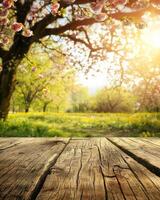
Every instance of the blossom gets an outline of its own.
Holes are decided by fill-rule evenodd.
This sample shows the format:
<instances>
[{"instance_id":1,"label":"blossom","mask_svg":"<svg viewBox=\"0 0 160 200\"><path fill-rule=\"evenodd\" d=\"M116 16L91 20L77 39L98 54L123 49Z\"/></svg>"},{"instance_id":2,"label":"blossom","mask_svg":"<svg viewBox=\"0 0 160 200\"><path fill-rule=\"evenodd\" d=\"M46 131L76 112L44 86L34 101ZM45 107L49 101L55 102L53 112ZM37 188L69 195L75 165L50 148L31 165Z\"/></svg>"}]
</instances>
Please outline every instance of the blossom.
<instances>
[{"instance_id":1,"label":"blossom","mask_svg":"<svg viewBox=\"0 0 160 200\"><path fill-rule=\"evenodd\" d=\"M3 7L7 8L11 8L11 7L13 4L13 0L3 0L2 4L3 6Z\"/></svg>"},{"instance_id":2,"label":"blossom","mask_svg":"<svg viewBox=\"0 0 160 200\"><path fill-rule=\"evenodd\" d=\"M31 8L31 12L37 12L37 10L42 6L37 2L33 2L33 4Z\"/></svg>"},{"instance_id":3,"label":"blossom","mask_svg":"<svg viewBox=\"0 0 160 200\"><path fill-rule=\"evenodd\" d=\"M104 5L103 1L97 1L99 2L94 2L90 4L91 10L96 14L100 14L102 10Z\"/></svg>"},{"instance_id":4,"label":"blossom","mask_svg":"<svg viewBox=\"0 0 160 200\"><path fill-rule=\"evenodd\" d=\"M33 71L31 72L35 72L36 71L36 67L34 65L31 70Z\"/></svg>"},{"instance_id":5,"label":"blossom","mask_svg":"<svg viewBox=\"0 0 160 200\"><path fill-rule=\"evenodd\" d=\"M14 22L12 25L12 30L15 30L13 31L18 32L22 30L23 26L23 24L22 23Z\"/></svg>"},{"instance_id":6,"label":"blossom","mask_svg":"<svg viewBox=\"0 0 160 200\"><path fill-rule=\"evenodd\" d=\"M34 17L33 13L29 13L26 18L27 18L28 21L32 21L34 18Z\"/></svg>"},{"instance_id":7,"label":"blossom","mask_svg":"<svg viewBox=\"0 0 160 200\"><path fill-rule=\"evenodd\" d=\"M22 33L23 36L27 37L31 37L33 35L33 31L29 30L30 29L25 29Z\"/></svg>"},{"instance_id":8,"label":"blossom","mask_svg":"<svg viewBox=\"0 0 160 200\"><path fill-rule=\"evenodd\" d=\"M101 13L97 15L96 15L95 19L98 21L102 21L106 20L107 16L107 14L105 13Z\"/></svg>"},{"instance_id":9,"label":"blossom","mask_svg":"<svg viewBox=\"0 0 160 200\"><path fill-rule=\"evenodd\" d=\"M9 43L9 39L6 35L2 40L3 44L8 44Z\"/></svg>"},{"instance_id":10,"label":"blossom","mask_svg":"<svg viewBox=\"0 0 160 200\"><path fill-rule=\"evenodd\" d=\"M52 3L51 6L51 12L52 14L56 14L57 13L60 6L60 4L58 3Z\"/></svg>"},{"instance_id":11,"label":"blossom","mask_svg":"<svg viewBox=\"0 0 160 200\"><path fill-rule=\"evenodd\" d=\"M8 14L8 10L6 9L2 9L4 10L0 10L0 16L3 17L7 16Z\"/></svg>"},{"instance_id":12,"label":"blossom","mask_svg":"<svg viewBox=\"0 0 160 200\"><path fill-rule=\"evenodd\" d=\"M0 25L7 25L8 21L8 19L6 18L1 18L0 21Z\"/></svg>"}]
</instances>

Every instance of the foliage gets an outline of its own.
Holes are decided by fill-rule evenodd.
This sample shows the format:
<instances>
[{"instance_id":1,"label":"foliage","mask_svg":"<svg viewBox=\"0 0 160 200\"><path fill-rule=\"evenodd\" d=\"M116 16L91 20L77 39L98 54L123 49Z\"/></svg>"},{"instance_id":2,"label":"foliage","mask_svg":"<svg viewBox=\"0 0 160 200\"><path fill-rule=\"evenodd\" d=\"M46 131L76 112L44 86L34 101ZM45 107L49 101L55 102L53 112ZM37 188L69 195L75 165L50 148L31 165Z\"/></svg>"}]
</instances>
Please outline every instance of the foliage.
<instances>
[{"instance_id":1,"label":"foliage","mask_svg":"<svg viewBox=\"0 0 160 200\"><path fill-rule=\"evenodd\" d=\"M116 87L118 88L105 88L99 91L96 96L95 99L95 101L94 110L98 112L130 112L134 111L135 105L135 98L132 93L128 91L121 87Z\"/></svg>"},{"instance_id":2,"label":"foliage","mask_svg":"<svg viewBox=\"0 0 160 200\"><path fill-rule=\"evenodd\" d=\"M57 73L57 75L53 81L47 87L47 91L34 102L33 106L33 110L37 110L42 111L42 107L44 112L49 111L59 112L64 111L67 109L70 103L69 101L70 95L72 88L75 83L74 76L75 76L74 71L69 71L64 70L63 74L62 72L58 75Z\"/></svg>"},{"instance_id":3,"label":"foliage","mask_svg":"<svg viewBox=\"0 0 160 200\"><path fill-rule=\"evenodd\" d=\"M60 104L64 104L66 102L67 94L68 94L66 90L70 87L74 74L71 70L66 70L65 60L62 54L60 57L55 55L54 60L57 61L57 64L50 58L48 54L41 51L41 49L36 47L36 48L26 55L26 57L23 61L18 68L16 84L16 89L12 97L11 106L11 110L15 111L19 110L28 112L33 105L36 108L38 108L37 104L42 106L39 111L46 110L48 105L54 102L55 107L60 107Z\"/></svg>"},{"instance_id":4,"label":"foliage","mask_svg":"<svg viewBox=\"0 0 160 200\"><path fill-rule=\"evenodd\" d=\"M160 68L159 53L159 49L154 49L154 51L150 48L149 47L148 49L146 45L143 45L143 48L139 49L139 51L137 51L137 55L132 59L131 59L129 63L130 65L126 72L126 75L130 81L132 88L133 93L137 96L137 110L141 111L158 112L160 111ZM143 52L143 57L142 55Z\"/></svg>"},{"instance_id":5,"label":"foliage","mask_svg":"<svg viewBox=\"0 0 160 200\"><path fill-rule=\"evenodd\" d=\"M155 136L160 137L160 113L137 113L133 114L115 113L100 114L94 113L60 113L30 113L26 114L22 113L15 114L10 114L8 120L5 122L0 122L0 136L4 137L9 136L13 137L16 136L21 137L25 136L27 137L31 136L36 137L48 136L50 137L55 136L68 137L72 136L76 137L82 136L86 137L97 136L140 136L144 137Z\"/></svg>"}]
</instances>

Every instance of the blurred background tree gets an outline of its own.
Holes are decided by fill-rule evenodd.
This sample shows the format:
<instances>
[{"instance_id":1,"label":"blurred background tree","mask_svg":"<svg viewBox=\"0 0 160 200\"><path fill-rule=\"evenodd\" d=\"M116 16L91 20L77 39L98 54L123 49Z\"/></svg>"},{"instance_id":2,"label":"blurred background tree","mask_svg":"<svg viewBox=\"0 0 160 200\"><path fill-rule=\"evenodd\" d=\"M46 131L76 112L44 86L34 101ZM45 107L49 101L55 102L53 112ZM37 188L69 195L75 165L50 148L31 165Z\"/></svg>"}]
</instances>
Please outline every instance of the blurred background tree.
<instances>
[{"instance_id":1,"label":"blurred background tree","mask_svg":"<svg viewBox=\"0 0 160 200\"><path fill-rule=\"evenodd\" d=\"M95 97L95 101L94 110L97 112L133 112L135 108L135 104L136 100L134 95L130 92L121 87L116 87L118 88L105 88L100 91L99 91Z\"/></svg>"}]
</instances>

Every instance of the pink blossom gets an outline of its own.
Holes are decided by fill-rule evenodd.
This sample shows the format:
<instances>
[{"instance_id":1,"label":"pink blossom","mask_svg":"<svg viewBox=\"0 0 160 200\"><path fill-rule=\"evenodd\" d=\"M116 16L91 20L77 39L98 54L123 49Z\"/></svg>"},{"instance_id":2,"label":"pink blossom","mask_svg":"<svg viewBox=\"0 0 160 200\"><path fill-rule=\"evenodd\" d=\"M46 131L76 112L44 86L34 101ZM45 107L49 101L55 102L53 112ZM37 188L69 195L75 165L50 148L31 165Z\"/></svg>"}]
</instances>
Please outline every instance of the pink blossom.
<instances>
[{"instance_id":1,"label":"pink blossom","mask_svg":"<svg viewBox=\"0 0 160 200\"><path fill-rule=\"evenodd\" d=\"M35 16L31 13L30 12L27 16L27 20L30 21L34 20L33 19L33 16Z\"/></svg>"},{"instance_id":2,"label":"pink blossom","mask_svg":"<svg viewBox=\"0 0 160 200\"><path fill-rule=\"evenodd\" d=\"M3 17L7 16L8 14L8 10L6 9L2 9L4 10L0 10L0 16Z\"/></svg>"},{"instance_id":3,"label":"pink blossom","mask_svg":"<svg viewBox=\"0 0 160 200\"><path fill-rule=\"evenodd\" d=\"M54 16L55 13L56 15L60 6L60 4L58 3L55 3L51 4L51 12Z\"/></svg>"},{"instance_id":4,"label":"pink blossom","mask_svg":"<svg viewBox=\"0 0 160 200\"><path fill-rule=\"evenodd\" d=\"M6 35L2 40L3 44L8 44L9 43L9 39Z\"/></svg>"},{"instance_id":5,"label":"pink blossom","mask_svg":"<svg viewBox=\"0 0 160 200\"><path fill-rule=\"evenodd\" d=\"M8 21L8 19L6 18L1 18L0 21L0 25L7 25Z\"/></svg>"},{"instance_id":6,"label":"pink blossom","mask_svg":"<svg viewBox=\"0 0 160 200\"><path fill-rule=\"evenodd\" d=\"M13 31L18 32L22 30L23 26L23 24L22 23L14 22L12 25L12 30L15 30Z\"/></svg>"},{"instance_id":7,"label":"pink blossom","mask_svg":"<svg viewBox=\"0 0 160 200\"><path fill-rule=\"evenodd\" d=\"M95 19L98 21L102 21L106 20L107 16L107 14L105 13L101 13L98 15L96 15Z\"/></svg>"},{"instance_id":8,"label":"pink blossom","mask_svg":"<svg viewBox=\"0 0 160 200\"><path fill-rule=\"evenodd\" d=\"M13 0L3 0L2 4L3 6L3 7L7 8L11 8L11 7L13 4Z\"/></svg>"},{"instance_id":9,"label":"pink blossom","mask_svg":"<svg viewBox=\"0 0 160 200\"><path fill-rule=\"evenodd\" d=\"M33 35L33 31L29 30L30 29L25 29L22 33L23 36L27 37L31 37Z\"/></svg>"},{"instance_id":10,"label":"pink blossom","mask_svg":"<svg viewBox=\"0 0 160 200\"><path fill-rule=\"evenodd\" d=\"M31 12L35 12L41 7L39 3L38 2L34 2L31 8Z\"/></svg>"},{"instance_id":11,"label":"pink blossom","mask_svg":"<svg viewBox=\"0 0 160 200\"><path fill-rule=\"evenodd\" d=\"M90 4L90 6L92 10L95 14L100 14L102 10L104 5L103 1L97 1L99 2L94 2Z\"/></svg>"},{"instance_id":12,"label":"pink blossom","mask_svg":"<svg viewBox=\"0 0 160 200\"><path fill-rule=\"evenodd\" d=\"M36 67L34 67L36 66L32 67L32 72L35 72L36 71Z\"/></svg>"}]
</instances>

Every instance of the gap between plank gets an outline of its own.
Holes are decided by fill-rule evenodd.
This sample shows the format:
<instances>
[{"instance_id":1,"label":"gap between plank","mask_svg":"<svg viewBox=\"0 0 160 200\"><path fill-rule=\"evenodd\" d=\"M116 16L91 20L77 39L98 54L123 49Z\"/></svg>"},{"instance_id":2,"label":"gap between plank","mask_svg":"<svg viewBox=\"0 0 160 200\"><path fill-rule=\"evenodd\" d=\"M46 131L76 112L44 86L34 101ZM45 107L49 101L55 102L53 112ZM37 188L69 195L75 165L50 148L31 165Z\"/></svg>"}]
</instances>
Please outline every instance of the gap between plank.
<instances>
[{"instance_id":1,"label":"gap between plank","mask_svg":"<svg viewBox=\"0 0 160 200\"><path fill-rule=\"evenodd\" d=\"M12 144L2 148L0 148L0 151L2 151L13 147L19 145L17 144L21 144L23 142L18 142L13 144Z\"/></svg>"},{"instance_id":2,"label":"gap between plank","mask_svg":"<svg viewBox=\"0 0 160 200\"><path fill-rule=\"evenodd\" d=\"M108 138L106 138L106 139L117 147L129 156L131 157L140 164L142 165L150 171L156 175L160 177L160 168L159 168L154 165L150 163L146 160L136 155L127 149L119 145L115 142Z\"/></svg>"},{"instance_id":3,"label":"gap between plank","mask_svg":"<svg viewBox=\"0 0 160 200\"><path fill-rule=\"evenodd\" d=\"M31 192L30 196L28 196L30 197L26 199L31 200L35 200L42 188L48 175L50 172L50 168L54 166L57 160L61 154L62 154L66 147L69 143L71 141L71 137L66 144L64 146L60 153L56 154L58 155L54 157L51 157L48 161L48 162L45 166L43 171L38 180L35 186Z\"/></svg>"}]
</instances>

